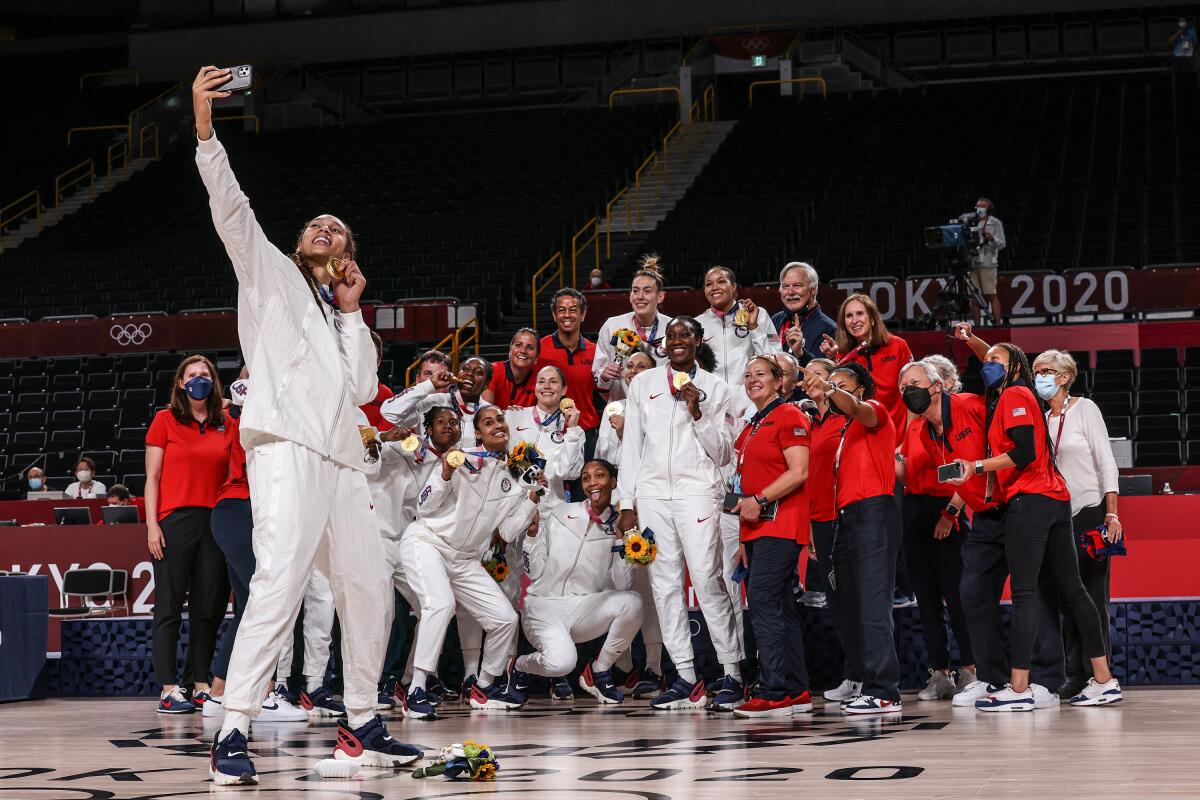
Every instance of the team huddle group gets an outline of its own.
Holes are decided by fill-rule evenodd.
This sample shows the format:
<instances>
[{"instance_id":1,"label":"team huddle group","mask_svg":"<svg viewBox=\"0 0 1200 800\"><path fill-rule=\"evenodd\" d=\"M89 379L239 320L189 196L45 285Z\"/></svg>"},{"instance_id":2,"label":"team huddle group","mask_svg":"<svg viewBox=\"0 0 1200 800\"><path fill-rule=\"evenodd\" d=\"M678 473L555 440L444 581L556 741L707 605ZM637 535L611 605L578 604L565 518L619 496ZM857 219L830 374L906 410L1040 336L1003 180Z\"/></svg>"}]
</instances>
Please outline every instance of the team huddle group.
<instances>
[{"instance_id":1,"label":"team huddle group","mask_svg":"<svg viewBox=\"0 0 1200 800\"><path fill-rule=\"evenodd\" d=\"M253 554L223 679L204 700L225 717L213 743L209 774L220 785L258 782L245 744L302 605L317 626L332 615L307 610L332 601L342 628L343 705L319 696L328 713L344 714L333 758L374 766L400 766L421 758L420 749L392 739L378 711L392 702L378 686L392 620L392 586L407 599L419 621L398 697L406 718L431 719L448 692L436 675L448 626L456 616L464 663L464 696L474 709L514 709L524 704L535 679L549 679L553 697L570 697L578 643L604 637L599 653L582 666L578 687L602 703L621 703L627 690L656 710L723 709L745 717L788 715L812 710L794 587L811 557L826 576L847 679L826 697L850 715L896 714L901 711L891 600L905 523L918 512L940 560L959 557L961 582L938 569L920 606L937 673L926 691L989 711L1033 709L1040 702L1028 668L1040 633L1038 576L1045 571L1080 639L1082 659L1092 676L1070 702L1089 706L1118 701L1121 689L1109 671L1099 611L1080 579L1067 485L1055 464L1044 405L1025 355L1011 344L985 345L962 323L955 333L982 358L986 397L960 393L952 363L937 357L915 362L904 339L889 333L871 299L853 294L831 321L816 304L816 273L809 264L789 263L780 277L783 310L774 317L739 297L733 271L716 266L703 277L709 308L699 316L664 316L662 276L651 258L631 281L630 312L605 321L595 344L581 335L587 298L570 288L553 297L554 333L517 332L504 363L468 357L453 371L442 353L424 354L414 386L393 397L376 379L380 353L358 307L365 283L350 228L331 214L307 222L288 256L264 235L212 129L210 103L228 72L206 66L194 82L198 168L208 191L214 224L239 278L239 333L248 373L231 394L241 406L230 474L244 473ZM684 589L689 581L721 668L710 684L697 672ZM999 598L1011 570L1013 603L1011 659L1001 640ZM957 686L950 675L942 599L950 606L962 662ZM307 691L320 694L326 663L306 658ZM757 657L757 680L751 687L741 672L749 651ZM628 651L640 631L646 658L635 670ZM190 389L197 375L182 367L178 385L201 407ZM662 648L674 667L671 681L663 678ZM532 647L518 655L518 624ZM1054 379L1064 395L1070 374ZM304 707L322 714L306 691Z\"/></svg>"}]
</instances>

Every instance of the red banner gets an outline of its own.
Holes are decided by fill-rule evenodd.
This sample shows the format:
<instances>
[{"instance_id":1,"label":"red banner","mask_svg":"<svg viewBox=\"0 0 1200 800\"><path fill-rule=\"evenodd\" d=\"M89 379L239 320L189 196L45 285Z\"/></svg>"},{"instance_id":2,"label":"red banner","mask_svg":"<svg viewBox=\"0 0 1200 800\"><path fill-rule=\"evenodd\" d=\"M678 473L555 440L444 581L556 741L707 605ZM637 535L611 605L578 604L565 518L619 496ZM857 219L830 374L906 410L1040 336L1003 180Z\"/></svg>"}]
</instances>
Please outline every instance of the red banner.
<instances>
[{"instance_id":1,"label":"red banner","mask_svg":"<svg viewBox=\"0 0 1200 800\"><path fill-rule=\"evenodd\" d=\"M782 31L760 31L714 35L709 40L713 52L724 57L749 61L755 56L774 57L784 55L796 36L795 31L786 30Z\"/></svg>"}]
</instances>

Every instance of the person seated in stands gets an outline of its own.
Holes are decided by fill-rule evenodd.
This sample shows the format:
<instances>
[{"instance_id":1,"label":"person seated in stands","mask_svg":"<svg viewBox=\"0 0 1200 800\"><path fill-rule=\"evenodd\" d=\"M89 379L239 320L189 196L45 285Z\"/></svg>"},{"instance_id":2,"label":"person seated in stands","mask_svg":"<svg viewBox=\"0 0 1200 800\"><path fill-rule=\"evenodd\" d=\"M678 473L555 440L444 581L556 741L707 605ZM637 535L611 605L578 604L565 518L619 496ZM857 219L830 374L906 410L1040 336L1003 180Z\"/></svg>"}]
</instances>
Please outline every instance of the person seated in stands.
<instances>
[{"instance_id":1,"label":"person seated in stands","mask_svg":"<svg viewBox=\"0 0 1200 800\"><path fill-rule=\"evenodd\" d=\"M122 484L118 483L109 488L107 494L107 504L110 506L129 506L133 505L132 496L128 488Z\"/></svg>"},{"instance_id":2,"label":"person seated in stands","mask_svg":"<svg viewBox=\"0 0 1200 800\"><path fill-rule=\"evenodd\" d=\"M40 467L35 466L28 469L25 476L27 483L29 492L41 492L47 489L44 470Z\"/></svg>"},{"instance_id":3,"label":"person seated in stands","mask_svg":"<svg viewBox=\"0 0 1200 800\"><path fill-rule=\"evenodd\" d=\"M595 290L604 290L612 288L610 283L606 281L602 270L598 268L591 271L588 289Z\"/></svg>"},{"instance_id":4,"label":"person seated in stands","mask_svg":"<svg viewBox=\"0 0 1200 800\"><path fill-rule=\"evenodd\" d=\"M67 496L74 499L93 499L104 496L107 490L104 484L94 480L95 472L95 461L89 457L85 456L76 461L74 474L77 480L70 484L65 491Z\"/></svg>"}]
</instances>

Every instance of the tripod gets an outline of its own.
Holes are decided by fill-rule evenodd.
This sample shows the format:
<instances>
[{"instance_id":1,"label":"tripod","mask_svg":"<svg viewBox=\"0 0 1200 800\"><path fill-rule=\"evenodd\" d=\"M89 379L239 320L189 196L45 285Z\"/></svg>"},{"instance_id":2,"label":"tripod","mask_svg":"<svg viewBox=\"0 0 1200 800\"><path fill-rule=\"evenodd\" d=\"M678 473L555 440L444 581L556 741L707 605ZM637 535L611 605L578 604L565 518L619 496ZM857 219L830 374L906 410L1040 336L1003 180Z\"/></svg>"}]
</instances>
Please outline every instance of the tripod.
<instances>
[{"instance_id":1,"label":"tripod","mask_svg":"<svg viewBox=\"0 0 1200 800\"><path fill-rule=\"evenodd\" d=\"M949 254L945 260L949 276L947 284L939 291L939 300L922 320L925 324L936 327L943 325L948 329L957 321L969 319L972 305L980 309L982 322L986 324L995 324L990 305L979 289L969 278L970 262L957 254Z\"/></svg>"}]
</instances>

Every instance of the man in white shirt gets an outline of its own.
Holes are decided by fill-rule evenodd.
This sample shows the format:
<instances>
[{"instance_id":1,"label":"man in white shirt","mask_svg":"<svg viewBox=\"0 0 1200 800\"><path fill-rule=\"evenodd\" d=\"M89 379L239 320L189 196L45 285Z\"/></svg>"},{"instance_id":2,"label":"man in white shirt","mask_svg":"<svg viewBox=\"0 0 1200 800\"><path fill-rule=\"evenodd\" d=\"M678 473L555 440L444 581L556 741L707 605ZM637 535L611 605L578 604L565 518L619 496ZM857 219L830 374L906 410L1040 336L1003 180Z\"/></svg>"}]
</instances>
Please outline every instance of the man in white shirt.
<instances>
[{"instance_id":1,"label":"man in white shirt","mask_svg":"<svg viewBox=\"0 0 1200 800\"><path fill-rule=\"evenodd\" d=\"M1002 222L992 215L993 205L989 199L981 197L976 202L976 214L979 221L974 230L982 233L983 245L972 258L971 281L989 303L993 324L999 325L1002 317L1002 309L997 293L998 271L998 253L1007 246ZM974 309L974 321L979 324L981 317L981 309Z\"/></svg>"}]
</instances>

